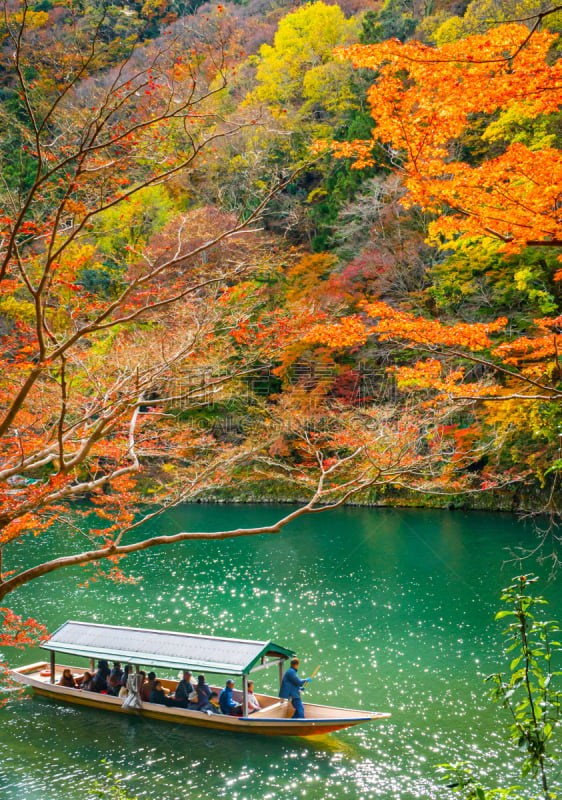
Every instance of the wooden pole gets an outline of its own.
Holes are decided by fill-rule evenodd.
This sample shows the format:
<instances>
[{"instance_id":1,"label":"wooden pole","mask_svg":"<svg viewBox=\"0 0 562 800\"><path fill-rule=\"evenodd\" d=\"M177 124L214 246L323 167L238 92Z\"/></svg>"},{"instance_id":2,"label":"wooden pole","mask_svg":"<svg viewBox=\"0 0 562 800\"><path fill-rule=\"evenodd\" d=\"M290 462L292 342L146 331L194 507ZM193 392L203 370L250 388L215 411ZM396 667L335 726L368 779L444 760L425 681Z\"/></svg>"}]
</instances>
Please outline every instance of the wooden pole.
<instances>
[{"instance_id":1,"label":"wooden pole","mask_svg":"<svg viewBox=\"0 0 562 800\"><path fill-rule=\"evenodd\" d=\"M241 677L243 677L243 716L248 718L248 677L246 673Z\"/></svg>"},{"instance_id":2,"label":"wooden pole","mask_svg":"<svg viewBox=\"0 0 562 800\"><path fill-rule=\"evenodd\" d=\"M279 661L279 691L281 690L281 686L283 678L283 661Z\"/></svg>"},{"instance_id":3,"label":"wooden pole","mask_svg":"<svg viewBox=\"0 0 562 800\"><path fill-rule=\"evenodd\" d=\"M95 663L94 658L90 658L90 671L93 673L95 670Z\"/></svg>"},{"instance_id":4,"label":"wooden pole","mask_svg":"<svg viewBox=\"0 0 562 800\"><path fill-rule=\"evenodd\" d=\"M51 650L50 653L50 680L51 684L55 684L55 651Z\"/></svg>"}]
</instances>

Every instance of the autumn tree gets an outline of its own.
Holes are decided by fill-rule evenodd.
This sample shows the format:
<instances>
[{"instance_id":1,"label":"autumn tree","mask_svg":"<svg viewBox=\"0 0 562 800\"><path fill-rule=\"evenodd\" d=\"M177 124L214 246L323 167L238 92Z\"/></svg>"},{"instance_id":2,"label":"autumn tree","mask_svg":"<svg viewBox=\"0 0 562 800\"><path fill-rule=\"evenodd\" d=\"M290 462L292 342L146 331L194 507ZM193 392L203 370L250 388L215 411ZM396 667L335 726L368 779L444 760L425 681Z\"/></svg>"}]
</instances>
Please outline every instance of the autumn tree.
<instances>
[{"instance_id":1,"label":"autumn tree","mask_svg":"<svg viewBox=\"0 0 562 800\"><path fill-rule=\"evenodd\" d=\"M550 63L547 55L557 36L514 24L496 27L489 32L435 48L412 42L389 41L378 45L358 45L338 51L341 57L351 59L356 67L375 69L378 77L368 92L372 117L376 123L371 140L332 144L336 157L353 157L356 169L373 163L373 150L381 141L388 149L390 163L403 180L406 192L401 202L407 207L416 205L436 216L428 227L431 240L456 249L478 242L497 241L496 251L509 255L530 247L555 248L561 245L559 203L561 168L559 151L550 145L553 139L522 138L514 143L503 142L497 155L472 162L460 160L462 136L472 126L476 114L485 120L484 136L493 139L517 110L521 125L557 113L560 102L560 62ZM422 346L423 336L428 347L462 343L467 354L471 351L478 326L443 326L436 321L419 320L419 332L414 318L393 317L393 310L379 303L366 309L381 320L373 329L386 335L391 333ZM544 318L536 321L537 333L503 345L495 356L511 356L511 367L520 363L515 354L525 351L528 359L558 358L557 318ZM555 386L538 381L534 384L548 399L557 392ZM536 364L532 376L530 368L514 374L532 382L538 376ZM498 320L496 331L506 325ZM551 331L546 337L538 332Z\"/></svg>"},{"instance_id":2,"label":"autumn tree","mask_svg":"<svg viewBox=\"0 0 562 800\"><path fill-rule=\"evenodd\" d=\"M296 103L301 106L304 116L316 105L323 106L327 111L342 110L352 98L347 94L345 77L348 73L348 66L333 59L332 51L335 47L346 43L358 37L358 21L346 19L338 6L327 5L320 1L306 4L281 20L272 45L263 44L257 61L256 88L252 96L267 103L277 116L287 111L287 107Z\"/></svg>"},{"instance_id":3,"label":"autumn tree","mask_svg":"<svg viewBox=\"0 0 562 800\"><path fill-rule=\"evenodd\" d=\"M403 206L429 214L429 242L447 251L447 262L434 268L438 291L447 286L467 291L459 279L463 274L470 279L483 263L488 284L496 265L493 290L518 299L504 303L505 316L494 319L493 304L486 321L477 323L434 318L436 293L425 306L411 294L400 307L376 297L363 297L355 316L343 316L338 323L317 326L308 334L316 345L357 347L375 343L394 347L394 366L389 367L401 390L420 392L428 397L472 397L474 412L491 434L524 429L535 455L528 459L520 475L533 474L542 482L554 475L546 501L553 509L560 462L557 434L562 394L559 359L560 345L556 258L561 243L559 205L561 156L555 145L560 102L560 64L551 53L558 37L539 28L550 12L532 9L526 24L497 25L486 33L432 47L413 41L402 44L397 40L338 49L339 56L351 60L356 68L373 70L375 81L367 93L374 125L371 139L331 143L335 156L352 158L354 168L376 165L394 171L404 184ZM534 319L522 322L519 306L535 310ZM479 316L486 318L479 293ZM506 319L516 309L518 319Z\"/></svg>"},{"instance_id":4,"label":"autumn tree","mask_svg":"<svg viewBox=\"0 0 562 800\"><path fill-rule=\"evenodd\" d=\"M545 31L530 36L526 26L513 24L495 28L486 33L434 48L413 41L403 45L393 40L379 45L358 45L338 50L340 57L351 60L355 66L377 70L377 79L368 92L371 113L376 125L373 139L332 145L337 157L355 157L355 167L360 168L373 163L372 150L378 141L392 149L391 159L402 174L408 191L403 203L418 204L438 216L430 226L430 235L437 240L450 240L458 236L489 236L501 240L506 252L515 252L529 245L561 246L560 221L557 204L560 187L561 165L559 151L552 147L531 148L520 142L509 144L496 156L475 165L458 158L454 144L470 125L474 114L497 115L516 107L521 118L530 120L559 111L561 62L549 63L547 57L556 36Z\"/></svg>"}]
</instances>

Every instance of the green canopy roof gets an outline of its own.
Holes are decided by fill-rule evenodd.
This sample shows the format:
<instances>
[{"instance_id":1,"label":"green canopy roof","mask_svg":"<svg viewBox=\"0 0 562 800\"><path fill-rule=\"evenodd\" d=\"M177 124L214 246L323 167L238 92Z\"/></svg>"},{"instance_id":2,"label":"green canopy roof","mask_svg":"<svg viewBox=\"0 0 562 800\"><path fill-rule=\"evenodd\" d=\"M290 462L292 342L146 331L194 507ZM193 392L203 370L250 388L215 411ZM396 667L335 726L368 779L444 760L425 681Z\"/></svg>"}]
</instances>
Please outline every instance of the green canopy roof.
<instances>
[{"instance_id":1,"label":"green canopy roof","mask_svg":"<svg viewBox=\"0 0 562 800\"><path fill-rule=\"evenodd\" d=\"M41 645L44 649L74 655L123 661L150 666L184 668L236 675L248 674L264 657L291 658L295 653L270 641L253 641L166 631L67 621Z\"/></svg>"}]
</instances>

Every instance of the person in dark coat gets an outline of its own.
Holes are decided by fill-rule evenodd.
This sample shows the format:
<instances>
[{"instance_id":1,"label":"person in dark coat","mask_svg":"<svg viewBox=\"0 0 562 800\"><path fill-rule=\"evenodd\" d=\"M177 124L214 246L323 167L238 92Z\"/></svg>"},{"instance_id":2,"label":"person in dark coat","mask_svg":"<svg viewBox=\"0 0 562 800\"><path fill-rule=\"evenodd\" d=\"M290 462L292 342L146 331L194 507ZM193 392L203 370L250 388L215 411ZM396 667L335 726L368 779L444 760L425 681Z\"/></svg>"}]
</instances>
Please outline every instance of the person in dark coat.
<instances>
[{"instance_id":1,"label":"person in dark coat","mask_svg":"<svg viewBox=\"0 0 562 800\"><path fill-rule=\"evenodd\" d=\"M108 684L107 682L110 672L109 666L107 660L98 660L98 668L93 678L92 685L92 691L98 692L107 692L108 688Z\"/></svg>"},{"instance_id":2,"label":"person in dark coat","mask_svg":"<svg viewBox=\"0 0 562 800\"><path fill-rule=\"evenodd\" d=\"M226 715L237 716L242 716L242 708L241 704L235 702L232 696L234 688L234 681L231 679L227 679L225 687L221 692L219 698L219 706L222 713Z\"/></svg>"},{"instance_id":3,"label":"person in dark coat","mask_svg":"<svg viewBox=\"0 0 562 800\"><path fill-rule=\"evenodd\" d=\"M282 699L290 699L294 709L294 713L291 718L304 718L305 715L300 693L304 686L313 679L309 678L301 679L298 675L299 659L295 658L290 661L290 667L284 674L279 695Z\"/></svg>"},{"instance_id":4,"label":"person in dark coat","mask_svg":"<svg viewBox=\"0 0 562 800\"><path fill-rule=\"evenodd\" d=\"M189 697L194 691L194 687L191 681L192 673L188 670L184 670L182 679L178 684L175 691L174 704L179 707L188 708Z\"/></svg>"},{"instance_id":5,"label":"person in dark coat","mask_svg":"<svg viewBox=\"0 0 562 800\"><path fill-rule=\"evenodd\" d=\"M209 704L211 694L211 690L208 684L206 683L204 675L198 675L197 684L195 688L197 695L196 710L205 710Z\"/></svg>"},{"instance_id":6,"label":"person in dark coat","mask_svg":"<svg viewBox=\"0 0 562 800\"><path fill-rule=\"evenodd\" d=\"M221 714L218 699L219 701L219 695L215 692L211 692L208 702L200 708L196 709L204 712L208 714Z\"/></svg>"},{"instance_id":7,"label":"person in dark coat","mask_svg":"<svg viewBox=\"0 0 562 800\"><path fill-rule=\"evenodd\" d=\"M115 696L119 696L120 689L122 689L120 679L112 670L107 679L108 690L108 694Z\"/></svg>"},{"instance_id":8,"label":"person in dark coat","mask_svg":"<svg viewBox=\"0 0 562 800\"><path fill-rule=\"evenodd\" d=\"M168 705L169 703L161 684L160 680L155 680L150 694L149 701L151 703L155 703L164 705Z\"/></svg>"}]
</instances>

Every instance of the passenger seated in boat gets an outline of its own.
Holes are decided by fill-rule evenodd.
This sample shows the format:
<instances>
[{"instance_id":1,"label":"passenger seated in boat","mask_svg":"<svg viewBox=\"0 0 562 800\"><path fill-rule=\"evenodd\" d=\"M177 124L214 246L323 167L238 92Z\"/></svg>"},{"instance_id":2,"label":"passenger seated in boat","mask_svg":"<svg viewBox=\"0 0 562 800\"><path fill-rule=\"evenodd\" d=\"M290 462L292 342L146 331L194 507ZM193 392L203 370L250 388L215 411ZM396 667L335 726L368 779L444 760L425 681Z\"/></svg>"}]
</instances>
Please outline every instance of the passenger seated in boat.
<instances>
[{"instance_id":1,"label":"passenger seated in boat","mask_svg":"<svg viewBox=\"0 0 562 800\"><path fill-rule=\"evenodd\" d=\"M248 696L247 694L248 706L249 712L257 711L261 709L259 702L255 696L253 692L254 686L254 681L248 681Z\"/></svg>"},{"instance_id":2,"label":"passenger seated in boat","mask_svg":"<svg viewBox=\"0 0 562 800\"><path fill-rule=\"evenodd\" d=\"M98 661L98 668L93 677L92 690L96 692L107 692L108 687L107 680L110 673L108 662L102 659Z\"/></svg>"},{"instance_id":3,"label":"passenger seated in boat","mask_svg":"<svg viewBox=\"0 0 562 800\"><path fill-rule=\"evenodd\" d=\"M235 702L232 696L232 693L234 689L234 681L231 679L227 679L225 687L221 692L219 698L219 704L221 712L226 715L237 716L242 716L242 708L241 704Z\"/></svg>"},{"instance_id":4,"label":"passenger seated in boat","mask_svg":"<svg viewBox=\"0 0 562 800\"><path fill-rule=\"evenodd\" d=\"M211 692L208 700L206 704L196 710L204 712L208 714L220 714L222 713L219 706L219 696L217 692Z\"/></svg>"},{"instance_id":5,"label":"passenger seated in boat","mask_svg":"<svg viewBox=\"0 0 562 800\"><path fill-rule=\"evenodd\" d=\"M57 684L58 685L70 688L76 688L76 684L71 672L71 670L67 668L68 669L64 669L62 675Z\"/></svg>"},{"instance_id":6,"label":"passenger seated in boat","mask_svg":"<svg viewBox=\"0 0 562 800\"><path fill-rule=\"evenodd\" d=\"M150 702L150 696L156 680L156 674L152 671L148 673L148 679L143 685L141 689L141 699L145 702Z\"/></svg>"},{"instance_id":7,"label":"passenger seated in boat","mask_svg":"<svg viewBox=\"0 0 562 800\"><path fill-rule=\"evenodd\" d=\"M155 680L150 694L149 701L151 703L166 705L171 705L164 691L160 680Z\"/></svg>"},{"instance_id":8,"label":"passenger seated in boat","mask_svg":"<svg viewBox=\"0 0 562 800\"><path fill-rule=\"evenodd\" d=\"M133 669L132 665L126 663L124 670L121 680L121 687L118 694L119 697L126 697L128 693L127 688L127 683L129 675Z\"/></svg>"},{"instance_id":9,"label":"passenger seated in boat","mask_svg":"<svg viewBox=\"0 0 562 800\"><path fill-rule=\"evenodd\" d=\"M121 685L121 680L123 676L123 671L121 667L121 663L117 661L113 662L113 667L110 673L109 679L116 678L117 684Z\"/></svg>"},{"instance_id":10,"label":"passenger seated in boat","mask_svg":"<svg viewBox=\"0 0 562 800\"><path fill-rule=\"evenodd\" d=\"M197 700L195 704L196 710L206 710L206 708L209 704L211 694L211 690L208 684L206 683L204 675L199 675L195 689L197 696Z\"/></svg>"},{"instance_id":11,"label":"passenger seated in boat","mask_svg":"<svg viewBox=\"0 0 562 800\"><path fill-rule=\"evenodd\" d=\"M175 706L184 708L188 708L189 696L194 692L194 688L191 682L192 673L188 670L184 670L182 679L178 684L175 691L174 697L170 698Z\"/></svg>"},{"instance_id":12,"label":"passenger seated in boat","mask_svg":"<svg viewBox=\"0 0 562 800\"><path fill-rule=\"evenodd\" d=\"M76 687L82 690L87 691L92 691L92 686L93 676L89 671L85 671L83 675L75 679Z\"/></svg>"},{"instance_id":13,"label":"passenger seated in boat","mask_svg":"<svg viewBox=\"0 0 562 800\"><path fill-rule=\"evenodd\" d=\"M111 672L107 680L108 688L107 693L113 696L118 696L120 691L121 687L120 679Z\"/></svg>"}]
</instances>

